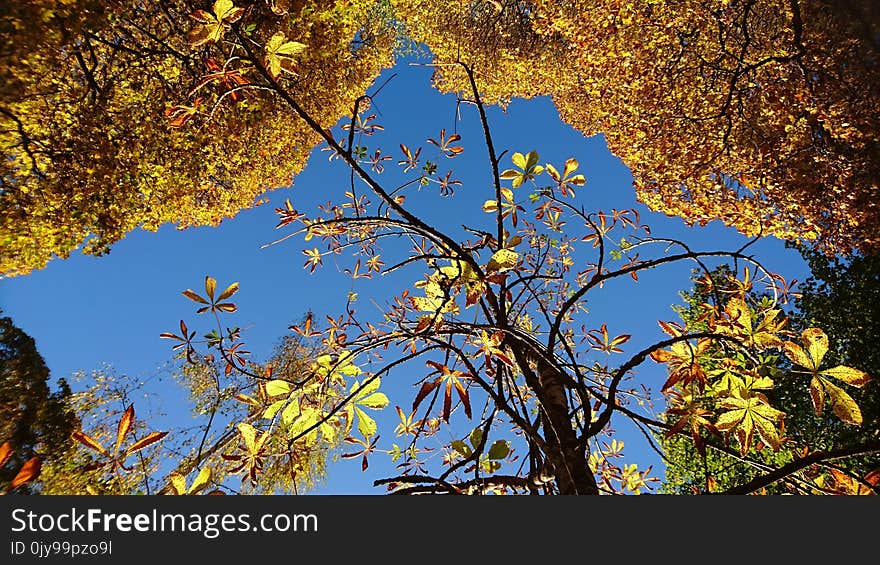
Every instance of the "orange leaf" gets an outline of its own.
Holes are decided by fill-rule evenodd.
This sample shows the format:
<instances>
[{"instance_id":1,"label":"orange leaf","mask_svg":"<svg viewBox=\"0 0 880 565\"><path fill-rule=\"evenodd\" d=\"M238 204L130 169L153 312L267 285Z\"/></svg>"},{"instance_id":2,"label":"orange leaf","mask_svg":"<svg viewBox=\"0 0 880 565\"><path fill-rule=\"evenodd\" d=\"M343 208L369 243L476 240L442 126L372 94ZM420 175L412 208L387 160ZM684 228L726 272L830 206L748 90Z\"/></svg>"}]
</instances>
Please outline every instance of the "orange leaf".
<instances>
[{"instance_id":1,"label":"orange leaf","mask_svg":"<svg viewBox=\"0 0 880 565\"><path fill-rule=\"evenodd\" d=\"M33 457L26 462L18 472L10 484L7 488L8 492L26 483L35 479L39 476L41 468L41 460L37 457Z\"/></svg>"},{"instance_id":2,"label":"orange leaf","mask_svg":"<svg viewBox=\"0 0 880 565\"><path fill-rule=\"evenodd\" d=\"M7 461L11 458L12 452L11 444L7 441L0 445L0 467L3 467Z\"/></svg>"},{"instance_id":3,"label":"orange leaf","mask_svg":"<svg viewBox=\"0 0 880 565\"><path fill-rule=\"evenodd\" d=\"M209 302L196 293L190 289L185 290L181 293L188 298L198 303L205 304L209 304Z\"/></svg>"},{"instance_id":4,"label":"orange leaf","mask_svg":"<svg viewBox=\"0 0 880 565\"><path fill-rule=\"evenodd\" d=\"M106 451L101 444L89 436L84 433L80 431L77 431L72 433L72 439L104 455L108 455Z\"/></svg>"},{"instance_id":5,"label":"orange leaf","mask_svg":"<svg viewBox=\"0 0 880 565\"><path fill-rule=\"evenodd\" d=\"M151 433L129 446L125 453L128 455L132 454L163 439L169 432L151 432Z\"/></svg>"},{"instance_id":6,"label":"orange leaf","mask_svg":"<svg viewBox=\"0 0 880 565\"><path fill-rule=\"evenodd\" d=\"M133 404L130 404L121 417L118 426L115 448L113 452L117 454L125 437L130 430L134 419L134 413Z\"/></svg>"}]
</instances>

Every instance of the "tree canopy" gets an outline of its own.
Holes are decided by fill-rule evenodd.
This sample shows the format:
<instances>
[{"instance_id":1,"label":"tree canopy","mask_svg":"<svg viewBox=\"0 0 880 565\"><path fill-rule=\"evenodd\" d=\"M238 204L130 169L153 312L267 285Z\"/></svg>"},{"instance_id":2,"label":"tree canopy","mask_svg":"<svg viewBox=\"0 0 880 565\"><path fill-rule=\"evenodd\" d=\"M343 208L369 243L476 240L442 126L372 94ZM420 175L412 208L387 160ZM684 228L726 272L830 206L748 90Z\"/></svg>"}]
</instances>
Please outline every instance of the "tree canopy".
<instances>
[{"instance_id":1,"label":"tree canopy","mask_svg":"<svg viewBox=\"0 0 880 565\"><path fill-rule=\"evenodd\" d=\"M228 2L218 2L213 9L223 11L218 17L206 2L173 2L93 1L50 2L30 1L3 4L0 21L4 31L0 56L3 79L0 94L0 144L6 157L0 167L0 238L3 248L0 271L8 276L43 267L55 255L63 257L85 242L85 252L101 253L136 227L154 231L165 222L182 226L213 225L251 205L262 191L289 185L320 138L272 96L255 96L253 68L245 68L229 59L228 45L219 39L243 15ZM236 30L256 47L285 35L292 41L277 45L276 60L309 93L301 104L318 120L334 124L390 61L395 36L372 1L298 2L292 14L278 1L249 4L247 24ZM304 44L311 46L292 59L294 46Z\"/></svg>"},{"instance_id":2,"label":"tree canopy","mask_svg":"<svg viewBox=\"0 0 880 565\"><path fill-rule=\"evenodd\" d=\"M612 151L632 169L639 198L653 208L702 224L716 218L744 232L810 241L829 252L877 247L878 116L880 112L877 8L871 1L727 0L676 2L481 2L307 1L201 2L180 0L150 4L120 0L26 1L5 5L0 13L4 34L0 57L4 83L0 90L0 144L6 157L0 177L3 257L0 269L7 277L45 266L53 256L64 257L85 242L85 252L100 253L135 228L154 230L166 222L180 226L213 225L256 203L262 191L290 184L320 138L276 96L270 96L246 52L263 59L272 75L296 89L300 105L324 128L346 115L382 69L391 66L399 33L425 44L436 54L438 88L468 94L467 79L454 63L464 61L478 75L484 100L504 102L516 96L551 95L563 119L587 135L604 134ZM244 50L235 50L228 37L237 37Z\"/></svg>"}]
</instances>

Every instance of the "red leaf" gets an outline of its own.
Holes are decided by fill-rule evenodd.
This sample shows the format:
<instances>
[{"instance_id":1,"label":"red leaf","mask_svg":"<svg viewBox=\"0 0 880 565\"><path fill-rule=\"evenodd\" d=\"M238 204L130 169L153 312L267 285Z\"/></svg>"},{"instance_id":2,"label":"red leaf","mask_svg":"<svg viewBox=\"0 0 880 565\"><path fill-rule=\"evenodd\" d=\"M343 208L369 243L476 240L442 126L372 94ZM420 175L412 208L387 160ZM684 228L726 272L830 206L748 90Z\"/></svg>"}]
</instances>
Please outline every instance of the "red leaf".
<instances>
[{"instance_id":1,"label":"red leaf","mask_svg":"<svg viewBox=\"0 0 880 565\"><path fill-rule=\"evenodd\" d=\"M451 411L451 387L451 383L447 381L447 385L445 388L444 400L443 411L442 415L445 422L448 423Z\"/></svg>"},{"instance_id":2,"label":"red leaf","mask_svg":"<svg viewBox=\"0 0 880 565\"><path fill-rule=\"evenodd\" d=\"M463 404L466 416L470 419L472 416L471 408L469 400L469 393L459 381L456 381L455 385L459 396Z\"/></svg>"},{"instance_id":3,"label":"red leaf","mask_svg":"<svg viewBox=\"0 0 880 565\"><path fill-rule=\"evenodd\" d=\"M418 407L422 400L439 385L440 381L441 380L437 379L436 380L428 382L423 383L421 388L414 401L412 408L414 412Z\"/></svg>"}]
</instances>

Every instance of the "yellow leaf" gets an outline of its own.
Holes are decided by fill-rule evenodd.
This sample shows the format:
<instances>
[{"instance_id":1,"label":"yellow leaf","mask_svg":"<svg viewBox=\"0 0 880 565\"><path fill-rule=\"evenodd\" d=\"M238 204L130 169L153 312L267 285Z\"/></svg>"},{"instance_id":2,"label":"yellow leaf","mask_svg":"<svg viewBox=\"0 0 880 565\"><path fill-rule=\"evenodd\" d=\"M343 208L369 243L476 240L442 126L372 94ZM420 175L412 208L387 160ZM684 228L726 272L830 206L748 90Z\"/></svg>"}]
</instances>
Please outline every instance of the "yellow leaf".
<instances>
[{"instance_id":1,"label":"yellow leaf","mask_svg":"<svg viewBox=\"0 0 880 565\"><path fill-rule=\"evenodd\" d=\"M289 382L281 380L271 380L266 383L265 387L267 396L271 396L288 395L292 390Z\"/></svg>"},{"instance_id":2,"label":"yellow leaf","mask_svg":"<svg viewBox=\"0 0 880 565\"><path fill-rule=\"evenodd\" d=\"M293 57L303 51L307 47L304 44L293 41L287 41L283 32L277 32L269 41L266 46L266 51L265 62L271 75L276 78L280 76L282 72L295 73L296 67Z\"/></svg>"},{"instance_id":3,"label":"yellow leaf","mask_svg":"<svg viewBox=\"0 0 880 565\"><path fill-rule=\"evenodd\" d=\"M858 387L862 386L871 380L870 376L863 372L854 368L840 365L832 368L823 370L820 374L840 380L848 384Z\"/></svg>"},{"instance_id":4,"label":"yellow leaf","mask_svg":"<svg viewBox=\"0 0 880 565\"><path fill-rule=\"evenodd\" d=\"M231 0L216 0L213 6L213 11L218 21L222 22L233 23L239 19L244 14L244 8L236 8Z\"/></svg>"},{"instance_id":5,"label":"yellow leaf","mask_svg":"<svg viewBox=\"0 0 880 565\"><path fill-rule=\"evenodd\" d=\"M205 285L206 293L210 301L214 301L214 295L216 288L216 280L210 276L206 276L205 281Z\"/></svg>"},{"instance_id":6,"label":"yellow leaf","mask_svg":"<svg viewBox=\"0 0 880 565\"><path fill-rule=\"evenodd\" d=\"M125 436L129 431L133 423L134 417L134 413L133 404L130 404L121 417L118 425L116 441L114 452L118 452Z\"/></svg>"},{"instance_id":7,"label":"yellow leaf","mask_svg":"<svg viewBox=\"0 0 880 565\"><path fill-rule=\"evenodd\" d=\"M252 453L256 453L256 431L254 427L247 423L243 422L238 424L237 423L237 428L249 451Z\"/></svg>"},{"instance_id":8,"label":"yellow leaf","mask_svg":"<svg viewBox=\"0 0 880 565\"><path fill-rule=\"evenodd\" d=\"M286 406L282 412L281 420L284 425L288 426L300 416L300 410L298 402L292 402Z\"/></svg>"},{"instance_id":9,"label":"yellow leaf","mask_svg":"<svg viewBox=\"0 0 880 565\"><path fill-rule=\"evenodd\" d=\"M282 399L275 402L265 409L262 415L263 418L268 419L272 419L279 410L285 405L287 401L286 399Z\"/></svg>"},{"instance_id":10,"label":"yellow leaf","mask_svg":"<svg viewBox=\"0 0 880 565\"><path fill-rule=\"evenodd\" d=\"M239 282L233 282L218 296L217 301L225 300L233 295L238 291L239 287Z\"/></svg>"},{"instance_id":11,"label":"yellow leaf","mask_svg":"<svg viewBox=\"0 0 880 565\"><path fill-rule=\"evenodd\" d=\"M212 474L210 467L205 466L200 471L187 492L189 494L195 494L207 487L210 481Z\"/></svg>"},{"instance_id":12,"label":"yellow leaf","mask_svg":"<svg viewBox=\"0 0 880 565\"><path fill-rule=\"evenodd\" d=\"M820 328L809 328L802 333L802 339L807 347L807 351L814 362L813 369L817 369L828 349L828 339L825 333Z\"/></svg>"},{"instance_id":13,"label":"yellow leaf","mask_svg":"<svg viewBox=\"0 0 880 565\"><path fill-rule=\"evenodd\" d=\"M795 364L814 370L812 361L800 346L792 342L784 342L783 346L786 356Z\"/></svg>"},{"instance_id":14,"label":"yellow leaf","mask_svg":"<svg viewBox=\"0 0 880 565\"><path fill-rule=\"evenodd\" d=\"M832 402L832 410L842 421L859 426L862 424L862 414L857 404L853 398L841 388L831 383L825 379L821 380Z\"/></svg>"},{"instance_id":15,"label":"yellow leaf","mask_svg":"<svg viewBox=\"0 0 880 565\"><path fill-rule=\"evenodd\" d=\"M485 269L489 272L501 272L509 270L515 267L519 258L519 254L511 249L501 249L494 253L487 265Z\"/></svg>"},{"instance_id":16,"label":"yellow leaf","mask_svg":"<svg viewBox=\"0 0 880 565\"><path fill-rule=\"evenodd\" d=\"M176 495L182 495L186 493L186 486L184 477L178 473L174 473L169 476L169 481L172 489Z\"/></svg>"}]
</instances>

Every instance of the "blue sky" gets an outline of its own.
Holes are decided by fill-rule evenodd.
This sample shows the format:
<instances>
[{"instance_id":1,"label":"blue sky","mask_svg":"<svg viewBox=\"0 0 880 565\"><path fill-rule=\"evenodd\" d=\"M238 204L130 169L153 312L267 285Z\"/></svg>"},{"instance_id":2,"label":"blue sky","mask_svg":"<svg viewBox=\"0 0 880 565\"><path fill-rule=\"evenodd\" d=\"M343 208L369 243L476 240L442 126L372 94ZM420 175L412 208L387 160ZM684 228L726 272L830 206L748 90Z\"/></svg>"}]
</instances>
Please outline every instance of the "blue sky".
<instances>
[{"instance_id":1,"label":"blue sky","mask_svg":"<svg viewBox=\"0 0 880 565\"><path fill-rule=\"evenodd\" d=\"M238 280L242 287L235 299L240 311L230 317L230 325L240 326L255 359L265 358L279 338L310 309L319 316L341 313L352 283L329 262L312 276L303 268L302 241L293 239L261 250L261 246L280 236L274 211L288 197L296 208L309 211L347 188L348 169L316 149L306 170L296 178L293 186L266 193L270 203L245 211L215 228L176 229L166 225L156 233L134 231L103 257L75 255L29 275L0 281L0 308L34 338L54 377L67 376L78 370L90 371L109 363L117 372L152 382L148 388L162 394L166 426L192 424L180 401L187 394L170 379L165 365L171 357L170 341L158 338L162 331L175 331L181 317L194 329L208 328L206 320L199 324L192 304L180 294L186 287L201 291L205 274L215 277L221 287ZM636 202L628 169L608 151L601 137L586 138L560 121L550 99L514 100L506 110L490 108L489 117L497 150L509 150L503 165L507 166L511 152L538 150L542 161L560 165L569 157L577 157L588 184L578 192L578 201L588 209L637 208L654 235L679 238L699 249L738 249L747 239L715 222L703 228L687 228L682 220L654 212ZM455 96L440 94L430 87L431 67L402 64L378 78L377 84L396 73L373 103L384 132L373 141L396 159L385 163L391 169L399 154L398 142L414 148L443 129L459 131L465 151L455 162L456 176L466 182L451 199L429 198L420 210L431 221L441 225L486 222L488 216L479 210L484 199L491 198L486 154L474 108L462 106L462 121L456 125ZM689 264L645 273L637 284L628 280L609 285L590 304L591 325L608 324L610 333L633 333L628 352L662 338L657 319L676 319L669 306L679 302L677 292L688 287ZM362 474L357 460L345 460L333 465L320 493L381 493L370 482L394 470L375 456L368 474ZM798 253L769 238L750 248L773 270L788 278L804 279L808 273ZM411 374L383 380L393 405L378 419L381 426L395 423L394 404L410 406L413 395ZM362 312L370 312L370 298L381 302L400 290L384 280L356 281ZM662 469L659 459L623 426L627 461ZM639 380L658 390L666 375L650 362L641 370Z\"/></svg>"}]
</instances>

